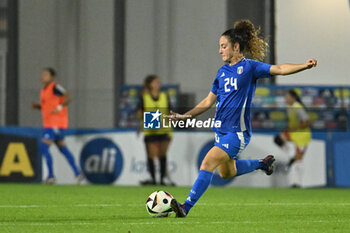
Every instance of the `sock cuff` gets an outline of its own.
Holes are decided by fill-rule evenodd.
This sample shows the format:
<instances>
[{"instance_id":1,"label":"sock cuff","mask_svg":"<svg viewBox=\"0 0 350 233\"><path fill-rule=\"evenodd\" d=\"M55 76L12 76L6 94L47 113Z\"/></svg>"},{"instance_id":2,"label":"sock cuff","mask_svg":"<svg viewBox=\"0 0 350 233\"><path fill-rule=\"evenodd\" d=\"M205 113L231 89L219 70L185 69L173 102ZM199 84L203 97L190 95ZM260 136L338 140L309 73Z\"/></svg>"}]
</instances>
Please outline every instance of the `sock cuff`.
<instances>
[{"instance_id":1,"label":"sock cuff","mask_svg":"<svg viewBox=\"0 0 350 233\"><path fill-rule=\"evenodd\" d=\"M68 149L66 145L62 146L59 147L60 150L64 150Z\"/></svg>"},{"instance_id":2,"label":"sock cuff","mask_svg":"<svg viewBox=\"0 0 350 233\"><path fill-rule=\"evenodd\" d=\"M199 175L207 177L212 177L213 175L213 173L205 170L200 170L199 173Z\"/></svg>"},{"instance_id":3,"label":"sock cuff","mask_svg":"<svg viewBox=\"0 0 350 233\"><path fill-rule=\"evenodd\" d=\"M49 145L43 142L41 142L40 146L42 151L46 151L44 152L48 151L49 147Z\"/></svg>"}]
</instances>

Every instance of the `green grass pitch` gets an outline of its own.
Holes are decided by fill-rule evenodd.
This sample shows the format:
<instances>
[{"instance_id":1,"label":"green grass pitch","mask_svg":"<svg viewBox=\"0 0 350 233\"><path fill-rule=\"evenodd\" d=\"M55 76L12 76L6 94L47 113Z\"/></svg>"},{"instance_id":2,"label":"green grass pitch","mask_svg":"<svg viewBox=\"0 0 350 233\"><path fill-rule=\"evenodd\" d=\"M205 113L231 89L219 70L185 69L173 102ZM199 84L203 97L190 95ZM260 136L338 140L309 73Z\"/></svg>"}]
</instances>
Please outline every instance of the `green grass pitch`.
<instances>
[{"instance_id":1,"label":"green grass pitch","mask_svg":"<svg viewBox=\"0 0 350 233\"><path fill-rule=\"evenodd\" d=\"M132 187L110 186L58 186L23 184L0 184L0 232L23 232L123 232L127 233L140 232L175 232L179 233L188 232L299 232L350 232L350 189L276 189L236 188L222 188L210 187L193 209L188 217L184 219L178 219L173 216L166 218L151 218L146 211L145 204L147 196L155 190L164 190L169 192L175 197L182 201L186 198L190 188L178 187Z\"/></svg>"}]
</instances>

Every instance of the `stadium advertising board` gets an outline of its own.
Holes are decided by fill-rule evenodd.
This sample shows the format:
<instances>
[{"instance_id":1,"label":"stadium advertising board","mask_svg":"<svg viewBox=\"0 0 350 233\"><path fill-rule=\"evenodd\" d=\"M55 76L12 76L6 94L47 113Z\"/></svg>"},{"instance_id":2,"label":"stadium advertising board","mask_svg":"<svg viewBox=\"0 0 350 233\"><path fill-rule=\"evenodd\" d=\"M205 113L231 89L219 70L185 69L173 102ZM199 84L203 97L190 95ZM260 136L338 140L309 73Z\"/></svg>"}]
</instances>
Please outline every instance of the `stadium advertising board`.
<instances>
[{"instance_id":1,"label":"stadium advertising board","mask_svg":"<svg viewBox=\"0 0 350 233\"><path fill-rule=\"evenodd\" d=\"M128 185L139 185L140 181L148 178L145 147L142 136L133 131L105 132L70 135L65 138L68 145L86 176L86 183L103 184ZM210 132L176 132L171 142L168 154L168 172L173 181L178 185L183 186L191 186L197 177L199 164L205 154L213 144L213 140L214 134ZM253 158L259 156L262 158L268 154L274 154L278 162L276 164L276 172L271 176L261 175L259 171L232 179L224 180L215 172L212 185L217 186L276 187L288 187L290 184L290 173L286 172L283 164L287 162L293 154L293 151L287 152L283 151L273 144L273 135L261 134L255 134L252 139L246 150L242 153L241 158ZM321 140L313 140L309 145L307 154L303 162L304 171L303 186L308 187L322 186L326 185L325 150L325 143ZM74 175L67 166L65 159L55 147L50 148L55 160L54 169L56 174L57 182L63 184L74 184ZM47 175L46 166L43 166L43 179ZM158 163L155 169L159 169Z\"/></svg>"},{"instance_id":2,"label":"stadium advertising board","mask_svg":"<svg viewBox=\"0 0 350 233\"><path fill-rule=\"evenodd\" d=\"M41 178L41 165L38 154L38 146L37 139L29 137L17 136L5 134L0 134L0 182L30 182L39 181Z\"/></svg>"}]
</instances>

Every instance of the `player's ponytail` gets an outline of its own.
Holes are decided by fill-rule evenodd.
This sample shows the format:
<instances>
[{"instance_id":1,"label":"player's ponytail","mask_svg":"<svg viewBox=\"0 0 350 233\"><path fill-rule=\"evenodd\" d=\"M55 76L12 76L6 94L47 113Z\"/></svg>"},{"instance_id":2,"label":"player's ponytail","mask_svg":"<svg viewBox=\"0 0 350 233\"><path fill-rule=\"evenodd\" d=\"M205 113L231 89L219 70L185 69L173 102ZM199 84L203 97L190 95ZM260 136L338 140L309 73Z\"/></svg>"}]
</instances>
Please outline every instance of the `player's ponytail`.
<instances>
[{"instance_id":1,"label":"player's ponytail","mask_svg":"<svg viewBox=\"0 0 350 233\"><path fill-rule=\"evenodd\" d=\"M304 103L303 103L301 99L297 93L294 89L289 89L288 92L289 95L291 96L304 107L305 110L306 108L306 107Z\"/></svg>"},{"instance_id":2,"label":"player's ponytail","mask_svg":"<svg viewBox=\"0 0 350 233\"><path fill-rule=\"evenodd\" d=\"M240 52L244 54L249 53L253 59L259 60L263 60L265 56L267 50L268 44L260 35L260 27L256 29L252 23L248 20L241 20L234 23L233 29L230 29L223 33L222 36L227 36L233 46L237 42L240 46Z\"/></svg>"}]
</instances>

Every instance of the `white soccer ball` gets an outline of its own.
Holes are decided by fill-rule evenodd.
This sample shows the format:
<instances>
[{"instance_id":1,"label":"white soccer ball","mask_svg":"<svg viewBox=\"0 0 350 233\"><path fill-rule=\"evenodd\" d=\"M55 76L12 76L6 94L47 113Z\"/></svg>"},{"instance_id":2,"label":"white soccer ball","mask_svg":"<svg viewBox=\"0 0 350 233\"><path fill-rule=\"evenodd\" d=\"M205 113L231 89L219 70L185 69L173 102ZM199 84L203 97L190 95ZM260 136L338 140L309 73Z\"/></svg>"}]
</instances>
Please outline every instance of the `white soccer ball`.
<instances>
[{"instance_id":1,"label":"white soccer ball","mask_svg":"<svg viewBox=\"0 0 350 233\"><path fill-rule=\"evenodd\" d=\"M167 192L163 191L154 191L147 199L146 204L146 208L149 214L153 217L166 217L170 216L173 212L171 208L170 203L173 198L171 194Z\"/></svg>"}]
</instances>

